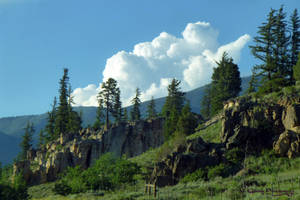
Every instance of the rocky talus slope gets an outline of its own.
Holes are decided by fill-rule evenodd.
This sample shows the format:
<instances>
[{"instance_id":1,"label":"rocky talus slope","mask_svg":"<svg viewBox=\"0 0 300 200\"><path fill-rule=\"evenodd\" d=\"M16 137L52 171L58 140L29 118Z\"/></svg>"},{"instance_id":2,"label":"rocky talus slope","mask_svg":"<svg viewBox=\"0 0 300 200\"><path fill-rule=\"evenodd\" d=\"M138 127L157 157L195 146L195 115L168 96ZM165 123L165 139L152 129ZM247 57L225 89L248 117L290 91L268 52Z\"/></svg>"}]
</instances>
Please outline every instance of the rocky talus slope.
<instances>
[{"instance_id":1,"label":"rocky talus slope","mask_svg":"<svg viewBox=\"0 0 300 200\"><path fill-rule=\"evenodd\" d=\"M69 167L80 166L86 169L97 159L104 153L111 152L115 155L118 156L126 155L128 157L136 156L146 151L150 148L155 148L163 144L164 140L162 130L163 122L162 118L145 121L142 120L137 122L116 124L107 131L102 130L84 129L77 134L70 134L62 136L59 139L48 144L42 149L29 151L27 156L28 160L15 163L14 166L14 174L22 172L27 183L31 184L36 184L43 183L57 179L59 174Z\"/></svg>"},{"instance_id":2,"label":"rocky talus slope","mask_svg":"<svg viewBox=\"0 0 300 200\"><path fill-rule=\"evenodd\" d=\"M228 101L224 105L223 113L212 123L204 124L205 126L214 124L216 120L222 120L222 130L219 134L221 139L221 143L205 143L200 137L192 140L188 140L185 144L177 148L169 155L161 161L157 163L153 171L150 181L160 186L173 185L177 183L181 178L197 169L217 165L225 160L224 154L231 149L237 147L245 151L254 153L259 152L263 149L273 149L277 154L291 158L295 157L300 155L300 98L283 97L278 102L274 102L265 100L253 100L248 97L243 97Z\"/></svg>"}]
</instances>

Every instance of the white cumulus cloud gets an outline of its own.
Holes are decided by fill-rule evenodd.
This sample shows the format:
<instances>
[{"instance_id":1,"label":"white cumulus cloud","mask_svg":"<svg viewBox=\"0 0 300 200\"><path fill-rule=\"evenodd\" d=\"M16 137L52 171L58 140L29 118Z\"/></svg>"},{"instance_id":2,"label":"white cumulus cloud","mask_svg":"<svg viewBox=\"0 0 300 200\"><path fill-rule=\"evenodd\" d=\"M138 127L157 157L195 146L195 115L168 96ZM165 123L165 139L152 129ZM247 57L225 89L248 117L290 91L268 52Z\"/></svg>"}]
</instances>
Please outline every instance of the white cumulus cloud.
<instances>
[{"instance_id":1,"label":"white cumulus cloud","mask_svg":"<svg viewBox=\"0 0 300 200\"><path fill-rule=\"evenodd\" d=\"M103 82L111 77L117 80L121 91L121 95L124 105L129 105L131 98L135 95L135 90L138 86L142 92L141 97L142 100L148 100L153 96L157 98L167 95L167 86L172 78L176 78L182 81L182 89L187 90L194 89L203 85L209 83L213 70L216 66L215 62L219 60L225 50L233 59L236 63L240 60L240 54L242 49L251 38L248 34L243 35L231 43L220 45L217 40L219 33L207 22L188 23L186 27L182 33L182 37L177 37L165 32L160 33L156 38L149 42L140 43L135 45L132 52L121 51L107 59L105 68L103 72ZM93 106L97 106L97 94L101 88L91 84L84 88L77 88L73 94L76 105Z\"/></svg>"}]
</instances>

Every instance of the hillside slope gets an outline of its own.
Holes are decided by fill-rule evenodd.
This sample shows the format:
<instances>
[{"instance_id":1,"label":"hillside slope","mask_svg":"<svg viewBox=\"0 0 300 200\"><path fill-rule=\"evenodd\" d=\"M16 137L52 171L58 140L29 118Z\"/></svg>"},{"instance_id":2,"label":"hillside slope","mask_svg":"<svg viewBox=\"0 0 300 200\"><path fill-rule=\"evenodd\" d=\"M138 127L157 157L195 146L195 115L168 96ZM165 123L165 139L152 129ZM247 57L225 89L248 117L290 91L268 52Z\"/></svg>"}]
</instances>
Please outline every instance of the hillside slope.
<instances>
[{"instance_id":1,"label":"hillside slope","mask_svg":"<svg viewBox=\"0 0 300 200\"><path fill-rule=\"evenodd\" d=\"M22 138L21 137L24 132L24 129L28 121L33 122L35 129L35 139L37 139L37 136L40 130L45 127L47 120L47 114L34 115L22 116L0 118L0 131L4 134L18 138ZM204 94L205 86L203 86L187 92L186 93L186 97L190 102L191 108L193 112L198 113L200 112L200 103L202 98ZM82 112L83 127L87 127L89 125L93 124L96 116L96 107L75 107L75 111ZM5 142L2 151L0 148L0 162L4 162L6 155L6 148L14 149L13 153L15 152L9 161L13 161L12 160L15 156L18 149L18 145L11 145L8 147ZM165 97L156 99L155 98L156 110L160 111L165 101ZM242 80L242 93L247 89L249 81L250 81L250 77L243 77ZM140 109L143 116L147 115L146 114L147 106L150 101L146 101L141 103ZM128 111L131 109L131 106L127 107Z\"/></svg>"}]
</instances>

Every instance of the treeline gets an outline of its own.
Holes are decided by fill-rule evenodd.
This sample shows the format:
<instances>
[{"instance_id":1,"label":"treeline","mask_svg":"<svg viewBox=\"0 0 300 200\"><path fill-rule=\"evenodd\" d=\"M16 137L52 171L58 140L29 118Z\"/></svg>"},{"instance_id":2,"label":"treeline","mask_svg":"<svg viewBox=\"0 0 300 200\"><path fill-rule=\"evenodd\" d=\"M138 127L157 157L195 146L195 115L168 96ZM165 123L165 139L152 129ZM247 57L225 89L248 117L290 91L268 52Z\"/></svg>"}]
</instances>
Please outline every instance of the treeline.
<instances>
[{"instance_id":1,"label":"treeline","mask_svg":"<svg viewBox=\"0 0 300 200\"><path fill-rule=\"evenodd\" d=\"M295 79L293 66L296 65L298 58L300 43L300 30L299 32L300 22L297 9L291 14L289 21L286 18L287 15L282 6L279 10L271 9L267 17L266 21L262 23L262 25L258 27L257 35L254 39L254 45L250 46L251 51L254 57L258 59L262 63L253 67L253 71L252 78L250 83L249 92L256 92L257 78L262 79L259 84L258 91L261 94L265 94L278 91L284 87L293 85L295 83Z\"/></svg>"},{"instance_id":2,"label":"treeline","mask_svg":"<svg viewBox=\"0 0 300 200\"><path fill-rule=\"evenodd\" d=\"M260 25L257 32L258 36L254 37L254 45L249 46L254 57L260 61L260 64L256 65L252 68L252 74L246 94L255 93L256 96L262 96L274 92L282 91L281 88L293 86L298 81L300 81L300 61L297 62L299 56L300 44L300 22L297 9L291 14L289 21L286 18L287 14L283 11L283 5L279 10L271 9L267 17L267 20ZM220 62L216 62L217 66L213 72L211 84L206 86L205 93L201 103L201 113L204 118L208 119L218 113L223 107L223 103L231 98L238 96L241 90L241 81L238 67L228 55L224 53Z\"/></svg>"}]
</instances>

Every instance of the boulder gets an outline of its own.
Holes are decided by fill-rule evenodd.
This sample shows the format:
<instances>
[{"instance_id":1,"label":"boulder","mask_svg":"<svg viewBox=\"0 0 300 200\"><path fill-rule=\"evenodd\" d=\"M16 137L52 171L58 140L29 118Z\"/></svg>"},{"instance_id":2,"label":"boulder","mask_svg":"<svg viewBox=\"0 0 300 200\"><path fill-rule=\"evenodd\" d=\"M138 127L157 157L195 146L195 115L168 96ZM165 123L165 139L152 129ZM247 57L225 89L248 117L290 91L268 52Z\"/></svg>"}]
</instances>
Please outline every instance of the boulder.
<instances>
[{"instance_id":1,"label":"boulder","mask_svg":"<svg viewBox=\"0 0 300 200\"><path fill-rule=\"evenodd\" d=\"M300 155L300 147L299 149L300 143L300 135L292 131L288 130L284 131L279 137L277 141L274 142L273 148L276 153L282 156L287 156L290 158L292 158Z\"/></svg>"},{"instance_id":2,"label":"boulder","mask_svg":"<svg viewBox=\"0 0 300 200\"><path fill-rule=\"evenodd\" d=\"M290 105L285 109L284 110L282 116L282 121L285 128L285 129L290 130L294 130L292 131L299 132L300 134L299 130L300 124L300 104L292 104L294 105Z\"/></svg>"},{"instance_id":3,"label":"boulder","mask_svg":"<svg viewBox=\"0 0 300 200\"><path fill-rule=\"evenodd\" d=\"M179 180L187 174L191 173L200 168L204 168L208 166L212 166L218 164L220 161L220 157L219 146L214 147L204 142L200 137L196 139L187 141L186 148L176 148L180 151L174 151L164 159L156 164L152 173L150 180L150 182L155 183L160 187L164 187L164 186L177 184Z\"/></svg>"}]
</instances>

